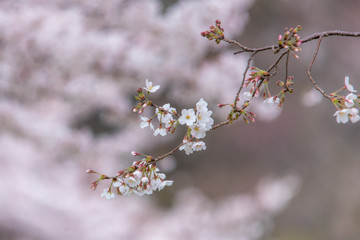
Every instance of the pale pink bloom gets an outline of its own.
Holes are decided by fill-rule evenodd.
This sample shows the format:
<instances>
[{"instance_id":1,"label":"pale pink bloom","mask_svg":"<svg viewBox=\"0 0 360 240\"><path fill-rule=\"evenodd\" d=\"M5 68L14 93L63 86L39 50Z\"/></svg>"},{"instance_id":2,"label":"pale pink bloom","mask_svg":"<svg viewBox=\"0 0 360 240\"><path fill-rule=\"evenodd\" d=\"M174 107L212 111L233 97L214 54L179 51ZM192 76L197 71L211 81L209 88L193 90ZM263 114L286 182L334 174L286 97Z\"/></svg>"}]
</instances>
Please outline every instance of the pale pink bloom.
<instances>
[{"instance_id":1,"label":"pale pink bloom","mask_svg":"<svg viewBox=\"0 0 360 240\"><path fill-rule=\"evenodd\" d=\"M208 111L207 107L208 103L201 98L196 104L196 108L197 112L204 112Z\"/></svg>"},{"instance_id":2,"label":"pale pink bloom","mask_svg":"<svg viewBox=\"0 0 360 240\"><path fill-rule=\"evenodd\" d=\"M343 110L339 110L335 112L334 116L336 116L336 119L338 123L347 123L349 119L348 115L349 113L349 109L341 109Z\"/></svg>"},{"instance_id":3,"label":"pale pink bloom","mask_svg":"<svg viewBox=\"0 0 360 240\"><path fill-rule=\"evenodd\" d=\"M182 114L180 118L178 119L180 124L184 125L185 123L187 126L191 126L194 123L196 119L195 112L193 109L187 109L189 110L183 109L182 112Z\"/></svg>"},{"instance_id":4,"label":"pale pink bloom","mask_svg":"<svg viewBox=\"0 0 360 240\"><path fill-rule=\"evenodd\" d=\"M353 92L357 92L357 90L355 90L353 86L349 83L349 77L347 76L345 76L345 86L348 91Z\"/></svg>"},{"instance_id":5,"label":"pale pink bloom","mask_svg":"<svg viewBox=\"0 0 360 240\"><path fill-rule=\"evenodd\" d=\"M160 191L161 190L166 186L170 186L174 183L173 182L172 180L164 180L166 181L162 181L158 186L158 190Z\"/></svg>"},{"instance_id":6,"label":"pale pink bloom","mask_svg":"<svg viewBox=\"0 0 360 240\"><path fill-rule=\"evenodd\" d=\"M349 94L345 97L345 105L349 108L353 106L354 105L354 101L352 101L357 99L357 96L355 94L351 93Z\"/></svg>"},{"instance_id":7,"label":"pale pink bloom","mask_svg":"<svg viewBox=\"0 0 360 240\"><path fill-rule=\"evenodd\" d=\"M127 185L123 184L124 185L119 186L119 190L121 193L121 194L125 195L129 195L129 191L130 189Z\"/></svg>"},{"instance_id":8,"label":"pale pink bloom","mask_svg":"<svg viewBox=\"0 0 360 240\"><path fill-rule=\"evenodd\" d=\"M190 127L191 129L191 135L196 138L199 139L204 138L206 135L206 126L204 126L199 124L195 124Z\"/></svg>"},{"instance_id":9,"label":"pale pink bloom","mask_svg":"<svg viewBox=\"0 0 360 240\"><path fill-rule=\"evenodd\" d=\"M138 179L142 177L142 172L138 170L136 170L136 172L135 170L133 174L136 180L137 179Z\"/></svg>"},{"instance_id":10,"label":"pale pink bloom","mask_svg":"<svg viewBox=\"0 0 360 240\"><path fill-rule=\"evenodd\" d=\"M141 116L140 118L141 118L140 128L142 129L146 127L150 127L153 131L154 129L154 128L149 118Z\"/></svg>"},{"instance_id":11,"label":"pale pink bloom","mask_svg":"<svg viewBox=\"0 0 360 240\"><path fill-rule=\"evenodd\" d=\"M153 87L153 83L148 81L148 79L146 79L146 87L143 88L150 92L156 92L160 87L160 85L154 86Z\"/></svg>"},{"instance_id":12,"label":"pale pink bloom","mask_svg":"<svg viewBox=\"0 0 360 240\"><path fill-rule=\"evenodd\" d=\"M121 179L117 179L117 181L113 183L114 188L115 187L119 187L124 184L123 180Z\"/></svg>"},{"instance_id":13,"label":"pale pink bloom","mask_svg":"<svg viewBox=\"0 0 360 240\"><path fill-rule=\"evenodd\" d=\"M159 120L160 121L166 124L173 120L172 113L176 112L176 109L172 107L171 107L169 103L168 103L164 105L163 104L162 109L166 111L166 113L162 112L159 108L156 109L156 113Z\"/></svg>"},{"instance_id":14,"label":"pale pink bloom","mask_svg":"<svg viewBox=\"0 0 360 240\"><path fill-rule=\"evenodd\" d=\"M279 104L280 100L278 97L277 98L276 96L274 101L274 97L270 97L264 100L264 104L271 105L275 104L273 103Z\"/></svg>"},{"instance_id":15,"label":"pale pink bloom","mask_svg":"<svg viewBox=\"0 0 360 240\"><path fill-rule=\"evenodd\" d=\"M154 136L157 136L159 133L162 137L163 136L167 135L167 132L165 128L157 128L154 132Z\"/></svg>"},{"instance_id":16,"label":"pale pink bloom","mask_svg":"<svg viewBox=\"0 0 360 240\"><path fill-rule=\"evenodd\" d=\"M102 194L99 196L104 197L108 200L114 199L116 197L115 194L108 190L110 189L107 188L105 189L104 189Z\"/></svg>"},{"instance_id":17,"label":"pale pink bloom","mask_svg":"<svg viewBox=\"0 0 360 240\"><path fill-rule=\"evenodd\" d=\"M133 177L126 177L125 179L124 177L124 182L130 187L137 187L135 186L139 185L140 181L138 178L138 180Z\"/></svg>"},{"instance_id":18,"label":"pale pink bloom","mask_svg":"<svg viewBox=\"0 0 360 240\"><path fill-rule=\"evenodd\" d=\"M212 111L205 111L199 112L199 111L196 113L197 123L204 125L205 125L209 122L211 118L210 116L212 115Z\"/></svg>"},{"instance_id":19,"label":"pale pink bloom","mask_svg":"<svg viewBox=\"0 0 360 240\"><path fill-rule=\"evenodd\" d=\"M353 123L355 123L360 120L359 111L357 108L351 108L349 111L350 121Z\"/></svg>"},{"instance_id":20,"label":"pale pink bloom","mask_svg":"<svg viewBox=\"0 0 360 240\"><path fill-rule=\"evenodd\" d=\"M192 148L194 151L198 151L205 150L206 148L206 146L204 142L202 141L198 141L200 142L194 142L192 146Z\"/></svg>"},{"instance_id":21,"label":"pale pink bloom","mask_svg":"<svg viewBox=\"0 0 360 240\"><path fill-rule=\"evenodd\" d=\"M176 112L176 109L172 107L171 107L169 103L165 104L162 106L163 109L170 113Z\"/></svg>"},{"instance_id":22,"label":"pale pink bloom","mask_svg":"<svg viewBox=\"0 0 360 240\"><path fill-rule=\"evenodd\" d=\"M252 94L249 92L245 92L244 91L243 96L246 101L248 101L252 98Z\"/></svg>"},{"instance_id":23,"label":"pale pink bloom","mask_svg":"<svg viewBox=\"0 0 360 240\"><path fill-rule=\"evenodd\" d=\"M187 155L191 155L189 154L193 153L192 142L188 142L185 140L183 141L184 145L182 145L179 149L180 151L185 150L185 152Z\"/></svg>"}]
</instances>

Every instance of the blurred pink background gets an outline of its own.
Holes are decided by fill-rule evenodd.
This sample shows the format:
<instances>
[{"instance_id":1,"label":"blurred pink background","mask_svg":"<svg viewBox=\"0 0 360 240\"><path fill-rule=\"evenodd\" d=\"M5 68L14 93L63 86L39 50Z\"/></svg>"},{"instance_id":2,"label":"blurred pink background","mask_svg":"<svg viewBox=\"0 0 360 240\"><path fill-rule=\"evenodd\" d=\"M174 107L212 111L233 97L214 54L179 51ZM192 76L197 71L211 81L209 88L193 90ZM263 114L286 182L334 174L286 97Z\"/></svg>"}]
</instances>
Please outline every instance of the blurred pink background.
<instances>
[{"instance_id":1,"label":"blurred pink background","mask_svg":"<svg viewBox=\"0 0 360 240\"><path fill-rule=\"evenodd\" d=\"M192 108L201 97L208 101L217 123L226 117L226 109L217 109L216 104L231 101L242 77L246 56L232 54L237 49L224 43L218 45L201 37L199 33L220 18L227 37L236 39L248 47L260 47L274 43L284 28L300 24L303 28L299 35L305 37L315 32L334 30L359 31L360 2L355 0L336 1L332 0L305 1L285 0L202 0L144 1L110 0L104 1L54 0L50 1L40 0L18 1L0 1L0 239L189 239L356 240L360 239L360 151L359 147L360 137L358 124L338 125L333 115L336 109L326 99L311 107L302 102L312 86L306 74L316 43L303 44L300 60L290 59L290 74L295 76L295 93L288 96L281 112L266 111L258 103L253 109L258 115L257 122L248 125L240 121L209 133L205 139L207 150L188 156L180 152L162 162L159 166L175 184L161 192L145 197L118 197L111 202L99 197L106 183L102 183L94 193L88 188L97 176L84 173L89 168L110 175L126 167L136 159L129 153L133 150L157 156L165 153L181 142L182 132L166 137L154 137L148 129L141 130L139 117L131 111L135 103L133 96L138 87L143 87L147 78L162 87L154 97L159 105L170 103L179 111L183 108ZM312 73L324 90L331 92L343 86L344 76L348 75L355 88L360 89L358 58L360 39L334 38L324 39ZM253 64L261 68L267 68L275 58L272 54L260 54Z\"/></svg>"}]
</instances>

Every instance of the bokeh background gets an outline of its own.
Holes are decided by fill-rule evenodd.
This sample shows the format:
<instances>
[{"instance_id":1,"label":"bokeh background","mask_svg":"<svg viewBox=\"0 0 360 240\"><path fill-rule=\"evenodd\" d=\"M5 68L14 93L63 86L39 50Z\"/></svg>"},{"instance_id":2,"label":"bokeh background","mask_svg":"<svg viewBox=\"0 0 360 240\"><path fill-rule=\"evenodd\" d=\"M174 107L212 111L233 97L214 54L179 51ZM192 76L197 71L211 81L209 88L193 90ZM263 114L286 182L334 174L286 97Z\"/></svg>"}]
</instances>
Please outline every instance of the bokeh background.
<instances>
[{"instance_id":1,"label":"bokeh background","mask_svg":"<svg viewBox=\"0 0 360 240\"><path fill-rule=\"evenodd\" d=\"M147 78L161 86L159 93L153 95L159 105L169 103L178 109L193 107L201 97L208 101L217 122L226 117L226 110L216 108L216 104L231 101L241 81L246 56L232 54L238 49L223 43L217 45L201 37L200 32L205 30L219 18L228 38L233 38L250 47L259 47L275 43L278 35L288 26L303 25L300 36L304 37L316 32L338 29L359 32L360 2L356 0L302 0L225 0L221 1L207 0L162 0L131 1L127 0L86 1L74 0L5 0L0 3L0 239L189 239L360 240L360 157L358 124L338 125L333 116L335 108L325 100L310 105L304 100L311 89L311 84L306 75L306 69L313 55L316 42L304 44L299 60L290 59L290 72L295 78L295 93L288 96L281 112L275 109L265 109L260 102L254 104L253 111L258 114L257 122L250 124L238 122L209 133L206 139L207 150L188 156L180 152L162 162L159 166L175 182L173 186L151 196L118 198L110 202L99 196L107 184L103 182L94 193L88 187L97 177L84 172L89 168L111 176L136 160L129 154L133 150L154 155L164 154L181 141L182 132L166 137L154 137L149 129L139 130L139 116L131 111L134 105L133 96L137 87L143 87ZM344 75L348 75L356 89L360 89L358 58L360 51L359 38L325 38L312 72L322 88L330 92L343 86ZM260 54L253 64L261 68L269 66L275 58L272 54ZM279 69L279 79L283 79L283 72Z\"/></svg>"}]
</instances>

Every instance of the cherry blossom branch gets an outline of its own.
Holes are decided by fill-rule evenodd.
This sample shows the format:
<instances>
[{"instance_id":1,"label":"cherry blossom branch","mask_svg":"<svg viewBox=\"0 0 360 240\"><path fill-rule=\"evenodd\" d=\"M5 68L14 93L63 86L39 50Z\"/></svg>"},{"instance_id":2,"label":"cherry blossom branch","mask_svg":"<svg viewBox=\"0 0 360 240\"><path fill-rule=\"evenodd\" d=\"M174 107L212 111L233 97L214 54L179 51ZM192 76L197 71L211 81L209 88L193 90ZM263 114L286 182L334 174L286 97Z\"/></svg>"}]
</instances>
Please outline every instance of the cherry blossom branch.
<instances>
[{"instance_id":1,"label":"cherry blossom branch","mask_svg":"<svg viewBox=\"0 0 360 240\"><path fill-rule=\"evenodd\" d=\"M249 48L236 41L226 38L220 21L216 20L216 26L210 26L210 30L200 33L204 37L214 41L218 44L222 41L235 45L241 49L233 54L250 53L243 75L242 80L232 104L218 104L218 107L230 106L230 112L225 120L214 125L211 117L212 111L208 110L206 101L201 99L196 103L196 107L192 109L183 109L180 114L168 104L161 106L155 104L149 99L150 93L156 92L161 86L154 86L147 80L145 90L139 88L135 97L138 103L132 111L142 114L146 107L155 107L155 113L151 118L141 117L141 128L148 127L153 130L155 136L159 134L163 136L176 130L178 125L185 125L187 129L183 142L168 152L155 158L149 155L132 152L134 156L142 155L143 159L135 162L129 167L118 172L117 176L111 177L90 170L86 172L99 174L100 178L90 186L94 190L99 182L106 179L111 180L109 188L104 189L102 196L112 200L115 196L111 188L115 188L119 195L128 195L135 193L139 195L150 194L156 190L160 190L173 183L169 180L165 180L165 174L160 173L156 166L158 162L179 150L184 151L189 155L195 151L206 150L205 142L199 140L205 137L207 131L214 130L229 124L241 118L247 123L255 121L255 114L246 110L253 98L259 97L261 92L265 103L270 105L277 103L280 108L285 100L285 94L293 92L293 77L289 75L289 57L291 53L295 58L299 58L296 53L302 50L299 45L318 39L314 55L307 69L307 73L315 89L332 102L338 110L334 115L339 123L345 123L350 119L353 123L360 120L359 110L353 106L360 105L360 95L352 94L356 91L350 83L348 78L345 78L345 86L329 95L318 86L311 73L312 68L320 48L323 38L331 36L354 37L360 37L360 32L329 31L313 34L301 40L298 33L301 29L301 25L294 28L285 28L284 35L278 35L278 44L257 48ZM260 52L271 50L273 54L279 54L273 63L264 71L251 65L256 55ZM276 75L279 64L285 56L285 80L275 82L281 89L278 94L272 95L268 87L270 79ZM244 93L244 100L240 108L236 105L241 101L240 93L247 87L251 87L249 91ZM351 93L346 96L338 95L338 91L347 90ZM152 121L157 118L160 126L155 130Z\"/></svg>"}]
</instances>

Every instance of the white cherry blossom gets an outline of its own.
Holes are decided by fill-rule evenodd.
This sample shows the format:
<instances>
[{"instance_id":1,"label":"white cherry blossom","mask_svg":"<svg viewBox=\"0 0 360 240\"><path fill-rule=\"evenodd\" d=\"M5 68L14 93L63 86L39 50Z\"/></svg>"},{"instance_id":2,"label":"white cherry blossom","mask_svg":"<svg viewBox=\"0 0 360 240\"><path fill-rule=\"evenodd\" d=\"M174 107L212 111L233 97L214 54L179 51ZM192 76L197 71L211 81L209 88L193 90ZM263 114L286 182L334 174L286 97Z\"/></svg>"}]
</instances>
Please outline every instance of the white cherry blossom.
<instances>
[{"instance_id":1,"label":"white cherry blossom","mask_svg":"<svg viewBox=\"0 0 360 240\"><path fill-rule=\"evenodd\" d=\"M192 109L187 109L189 110L183 109L181 113L182 113L181 117L178 119L179 123L183 125L186 124L187 126L191 126L195 121L196 120L195 111Z\"/></svg>"},{"instance_id":2,"label":"white cherry blossom","mask_svg":"<svg viewBox=\"0 0 360 240\"><path fill-rule=\"evenodd\" d=\"M151 82L147 79L146 80L146 87L143 88L146 89L148 91L153 93L157 91L160 87L160 85L153 86L153 83Z\"/></svg>"},{"instance_id":3,"label":"white cherry blossom","mask_svg":"<svg viewBox=\"0 0 360 240\"><path fill-rule=\"evenodd\" d=\"M196 108L197 112L204 112L208 111L207 105L209 104L201 98L196 104Z\"/></svg>"},{"instance_id":4,"label":"white cherry blossom","mask_svg":"<svg viewBox=\"0 0 360 240\"><path fill-rule=\"evenodd\" d=\"M349 77L347 76L345 76L345 86L348 91L353 92L357 92L357 89L356 91L352 85L351 85L349 81Z\"/></svg>"},{"instance_id":5,"label":"white cherry blossom","mask_svg":"<svg viewBox=\"0 0 360 240\"><path fill-rule=\"evenodd\" d=\"M193 151L192 144L194 143L190 142L189 142L185 140L182 142L184 143L179 149L180 151L185 150L185 152L188 156L189 155L192 153L193 153L194 149Z\"/></svg>"},{"instance_id":6,"label":"white cherry blossom","mask_svg":"<svg viewBox=\"0 0 360 240\"><path fill-rule=\"evenodd\" d=\"M115 197L115 193L112 192L108 189L110 188L105 188L107 189L104 189L102 194L99 196L104 197L108 200L114 199L116 196Z\"/></svg>"},{"instance_id":7,"label":"white cherry blossom","mask_svg":"<svg viewBox=\"0 0 360 240\"><path fill-rule=\"evenodd\" d=\"M252 97L252 94L249 92L244 92L243 95L245 101L249 101Z\"/></svg>"},{"instance_id":8,"label":"white cherry blossom","mask_svg":"<svg viewBox=\"0 0 360 240\"><path fill-rule=\"evenodd\" d=\"M334 116L336 116L336 121L339 123L347 123L349 119L348 113L349 115L349 109L341 109L343 110L339 110L335 112Z\"/></svg>"},{"instance_id":9,"label":"white cherry blossom","mask_svg":"<svg viewBox=\"0 0 360 240\"><path fill-rule=\"evenodd\" d=\"M352 108L349 110L349 114L350 118L349 116L351 122L354 123L358 122L360 120L359 111L357 108Z\"/></svg>"},{"instance_id":10,"label":"white cherry blossom","mask_svg":"<svg viewBox=\"0 0 360 240\"><path fill-rule=\"evenodd\" d=\"M153 131L154 129L154 128L153 124L152 124L150 119L146 117L141 116L140 118L141 118L140 128L142 129L148 127L150 127Z\"/></svg>"},{"instance_id":11,"label":"white cherry blossom","mask_svg":"<svg viewBox=\"0 0 360 240\"><path fill-rule=\"evenodd\" d=\"M358 99L357 98L357 96L355 94L351 93L349 94L345 97L345 105L349 108L353 106L354 104L354 100Z\"/></svg>"},{"instance_id":12,"label":"white cherry blossom","mask_svg":"<svg viewBox=\"0 0 360 240\"><path fill-rule=\"evenodd\" d=\"M193 143L192 147L194 151L198 151L205 150L206 148L206 146L204 142L202 141L197 142Z\"/></svg>"},{"instance_id":13,"label":"white cherry blossom","mask_svg":"<svg viewBox=\"0 0 360 240\"><path fill-rule=\"evenodd\" d=\"M206 135L206 126L199 124L195 124L190 127L191 129L191 135L196 138L199 139L204 138Z\"/></svg>"},{"instance_id":14,"label":"white cherry blossom","mask_svg":"<svg viewBox=\"0 0 360 240\"><path fill-rule=\"evenodd\" d=\"M274 103L279 104L280 100L278 97L277 98L276 96L274 101L274 97L268 97L270 98L266 98L264 101L264 104L269 105L273 105Z\"/></svg>"}]
</instances>

